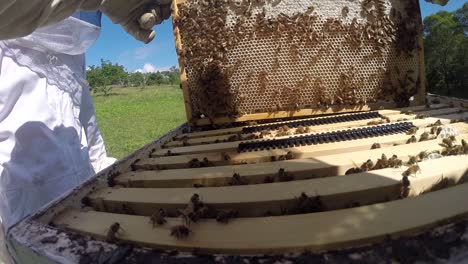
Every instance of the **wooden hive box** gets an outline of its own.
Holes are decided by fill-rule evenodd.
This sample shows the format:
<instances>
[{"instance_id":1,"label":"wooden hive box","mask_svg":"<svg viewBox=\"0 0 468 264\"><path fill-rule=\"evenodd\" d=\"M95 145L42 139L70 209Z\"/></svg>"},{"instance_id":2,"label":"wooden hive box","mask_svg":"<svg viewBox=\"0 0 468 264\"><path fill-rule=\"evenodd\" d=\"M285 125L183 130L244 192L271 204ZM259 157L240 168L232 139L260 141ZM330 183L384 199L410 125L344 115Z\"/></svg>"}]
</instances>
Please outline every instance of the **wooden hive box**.
<instances>
[{"instance_id":1,"label":"wooden hive box","mask_svg":"<svg viewBox=\"0 0 468 264\"><path fill-rule=\"evenodd\" d=\"M339 58L333 51L324 54L314 67L297 66L318 54L317 46L301 46L298 50L303 53L297 61L284 59L291 48L303 42L288 33L276 39L283 44L278 60L284 60L276 76L268 76L268 85L261 89L261 69L270 69L276 59L267 56L276 37L266 33L240 35L238 49L260 45L249 53L237 51L233 43L226 60L212 69L225 81L221 91L231 103L225 110L201 110L200 104L212 101L199 86L197 69L206 72L205 66L198 68L191 64L196 57L187 54L185 26L181 15L200 1L176 1L173 9L180 56L184 90L189 121L115 164L16 225L8 233L8 247L19 263L244 263L379 262L383 261L410 262L458 261L466 258L468 205L466 201L468 168L468 101L424 94L422 51L417 33L412 35L412 49L406 50L397 44L401 34L378 49L368 47L374 39L366 36L354 55L361 60L355 67L358 83L346 73L353 64L345 59L337 65L324 59ZM339 27L327 33L335 41L345 41L353 16L366 17L380 7L386 19L419 8L416 1L405 1L412 8L402 6L400 1L281 1L227 1L253 17L266 5L266 14L276 7L289 12L280 16L287 20L303 21L304 15L293 15L299 10L330 28ZM314 84L318 78L329 78L321 86L301 87L301 96L293 100L302 104L291 110L284 96L274 97L286 108L269 109L274 103L268 95L284 85L291 87L309 75ZM343 83L353 84L360 102L337 104L338 91L349 92ZM232 70L242 54L247 54L248 63L239 65L239 71ZM252 71L256 76L250 82L240 85L239 81ZM215 11L200 12L201 20ZM289 76L284 83L277 82L279 76ZM237 24L227 15L231 28ZM340 54L353 54L347 47ZM380 91L391 92L379 98ZM418 15L416 27L418 33L420 24ZM239 102L243 92L249 95ZM221 4L218 8L232 13ZM381 72L377 71L383 62L385 66ZM397 50L413 54L396 54ZM273 20L267 23L281 27ZM370 23L358 20L373 29ZM254 60L253 56L269 58ZM317 95L318 89L327 95ZM226 71L230 78L223 79ZM317 36L325 42L327 37ZM398 21L394 21L397 33Z\"/></svg>"},{"instance_id":2,"label":"wooden hive box","mask_svg":"<svg viewBox=\"0 0 468 264\"><path fill-rule=\"evenodd\" d=\"M468 102L438 98L430 98L430 105L310 118L268 123L252 126L236 126L226 129L213 129L188 132L188 124L175 129L121 161L15 226L8 232L9 246L19 263L224 263L292 261L308 263L312 261L350 262L362 259L372 262L391 260L402 262L424 261L428 262L456 260L466 258L468 205L466 201L468 168ZM191 229L187 237L175 237L174 228L181 225ZM163 218L156 217L162 208L167 216ZM118 233L108 233L117 222ZM189 215L191 207L197 214Z\"/></svg>"}]
</instances>

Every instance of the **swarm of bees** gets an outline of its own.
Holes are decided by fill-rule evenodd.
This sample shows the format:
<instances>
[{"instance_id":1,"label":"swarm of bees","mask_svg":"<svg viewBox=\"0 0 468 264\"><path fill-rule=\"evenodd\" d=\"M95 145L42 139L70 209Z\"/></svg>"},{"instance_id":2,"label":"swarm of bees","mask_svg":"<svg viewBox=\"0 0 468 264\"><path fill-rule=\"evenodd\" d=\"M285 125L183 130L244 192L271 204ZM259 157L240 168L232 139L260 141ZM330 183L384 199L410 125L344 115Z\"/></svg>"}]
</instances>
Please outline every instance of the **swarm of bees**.
<instances>
[{"instance_id":1,"label":"swarm of bees","mask_svg":"<svg viewBox=\"0 0 468 264\"><path fill-rule=\"evenodd\" d=\"M445 148L444 149L441 154L444 156L448 156L461 155L468 154L468 144L463 138L460 143L461 144L456 144L457 142L455 136L452 136L448 138L444 138L441 144L440 145Z\"/></svg>"},{"instance_id":2,"label":"swarm of bees","mask_svg":"<svg viewBox=\"0 0 468 264\"><path fill-rule=\"evenodd\" d=\"M374 163L371 159L370 159L365 162L359 167L355 167L351 168L346 171L345 175L347 175L366 172L368 171L377 170L388 168L398 168L402 166L404 162L400 159L399 159L397 155L393 155L390 159L384 154L382 154L381 158L376 160L378 161Z\"/></svg>"},{"instance_id":3,"label":"swarm of bees","mask_svg":"<svg viewBox=\"0 0 468 264\"><path fill-rule=\"evenodd\" d=\"M294 204L291 209L284 213L295 214L300 214L313 213L326 211L326 207L322 201L320 196L310 197L305 193L302 193L296 200Z\"/></svg>"},{"instance_id":4,"label":"swarm of bees","mask_svg":"<svg viewBox=\"0 0 468 264\"><path fill-rule=\"evenodd\" d=\"M199 194L193 194L190 199L190 201L185 208L177 211L178 215L180 216L183 221L182 225L173 226L171 229L171 235L179 239L183 239L188 237L193 231L189 228L191 223L196 223L202 219L208 218L212 218L216 219L219 223L228 223L232 219L238 217L239 213L234 210L220 210L214 209L202 202ZM157 225L164 225L166 222L165 216L167 215L164 210L160 210L151 216L150 220L153 225L153 227Z\"/></svg>"},{"instance_id":5,"label":"swarm of bees","mask_svg":"<svg viewBox=\"0 0 468 264\"><path fill-rule=\"evenodd\" d=\"M315 47L317 52L312 59L306 58L315 64L326 56L335 59L335 70L342 70L344 62L331 40L340 35L351 49L360 50L369 45L375 50L373 56L381 57L387 53L396 45L405 53L411 53L417 49L418 22L414 4L408 3L405 9L409 16L404 16L393 8L389 14L386 0L362 0L362 20L355 18L350 22L345 23L342 18L322 18L315 13L313 6L301 13L287 14L281 13L276 16L269 15L270 7L278 6L278 1L269 0L263 1L244 0L240 1L229 1L199 0L177 5L179 13L174 22L180 33L182 46L178 48L179 56L186 66L190 81L191 102L196 116L205 116L211 119L217 116L227 116L232 117L255 111L240 109L250 106L244 103L245 96L239 92L243 86L256 85L260 94L271 94L271 90L283 89L292 91L283 93L285 96L272 95L278 100L275 107L269 106L276 111L282 110L289 111L299 109L305 105L316 105L327 109L332 105L358 105L376 101L375 95L364 96L357 93L364 87L365 78L360 72L349 70L342 73L339 79L340 87L334 91L328 91L326 85L313 84L313 76L300 76L308 82L299 81L295 88L293 84L286 85L273 82L265 69L254 69L252 74L247 74L248 84L241 80L233 87L230 81L231 76L242 78L246 77L242 70L246 63L240 58L232 60L228 54L246 41L253 40L257 41L266 40L276 44L271 53L274 58L271 68L275 71L282 67L279 57L288 54L290 61L297 62L304 59L303 49L308 50ZM414 93L410 80L412 76L406 76L400 80L401 92L392 99L404 105ZM300 94L304 87L310 89L312 85L315 94L311 101L304 102ZM347 18L351 9L346 6L342 8L342 16ZM393 87L387 87L383 93L395 94ZM233 11L235 16L231 18Z\"/></svg>"},{"instance_id":6,"label":"swarm of bees","mask_svg":"<svg viewBox=\"0 0 468 264\"><path fill-rule=\"evenodd\" d=\"M208 159L207 157L204 157L202 161L196 158L193 159L188 162L188 167L191 168L197 168L208 167L213 165Z\"/></svg>"}]
</instances>

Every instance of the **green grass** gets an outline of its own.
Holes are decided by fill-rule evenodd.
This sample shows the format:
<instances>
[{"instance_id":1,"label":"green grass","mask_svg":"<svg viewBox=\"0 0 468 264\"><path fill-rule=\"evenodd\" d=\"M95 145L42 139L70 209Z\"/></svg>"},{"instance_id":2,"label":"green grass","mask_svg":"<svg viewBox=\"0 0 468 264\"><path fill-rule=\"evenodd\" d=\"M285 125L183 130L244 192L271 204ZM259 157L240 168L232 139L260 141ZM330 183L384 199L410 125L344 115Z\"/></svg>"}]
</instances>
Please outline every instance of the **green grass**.
<instances>
[{"instance_id":1,"label":"green grass","mask_svg":"<svg viewBox=\"0 0 468 264\"><path fill-rule=\"evenodd\" d=\"M129 154L162 135L182 124L186 119L182 93L178 86L160 86L156 87L148 87L142 90L139 88L114 88L109 96L104 96L100 94L93 95L93 99L97 116L99 127L105 142L107 151L109 156L121 159Z\"/></svg>"}]
</instances>

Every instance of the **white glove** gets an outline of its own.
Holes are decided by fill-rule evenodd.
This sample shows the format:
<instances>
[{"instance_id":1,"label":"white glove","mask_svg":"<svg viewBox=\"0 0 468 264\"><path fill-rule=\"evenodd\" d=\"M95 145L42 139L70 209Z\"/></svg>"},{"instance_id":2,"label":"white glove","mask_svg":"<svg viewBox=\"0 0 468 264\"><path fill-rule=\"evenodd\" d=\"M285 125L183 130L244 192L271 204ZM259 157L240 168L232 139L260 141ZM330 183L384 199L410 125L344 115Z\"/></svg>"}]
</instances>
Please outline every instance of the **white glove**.
<instances>
[{"instance_id":1,"label":"white glove","mask_svg":"<svg viewBox=\"0 0 468 264\"><path fill-rule=\"evenodd\" d=\"M434 3L432 4L437 4L443 6L445 6L448 2L450 0L424 0L427 2Z\"/></svg>"},{"instance_id":2,"label":"white glove","mask_svg":"<svg viewBox=\"0 0 468 264\"><path fill-rule=\"evenodd\" d=\"M155 33L151 28L155 25L170 17L171 12L170 7L173 0L52 0L0 0L0 40L22 37L28 35L38 28L58 22L70 16L76 11L80 9L89 11L100 10L110 18L113 22L121 25L126 31L137 39L145 43L149 43L155 37Z\"/></svg>"},{"instance_id":3,"label":"white glove","mask_svg":"<svg viewBox=\"0 0 468 264\"><path fill-rule=\"evenodd\" d=\"M85 0L79 9L86 10L94 10L98 9L110 18L114 23L119 24L123 27L125 31L131 35L136 39L145 43L148 43L154 39L155 33L151 28L158 24L162 23L162 21L169 18L171 14L171 6L172 0Z\"/></svg>"}]
</instances>

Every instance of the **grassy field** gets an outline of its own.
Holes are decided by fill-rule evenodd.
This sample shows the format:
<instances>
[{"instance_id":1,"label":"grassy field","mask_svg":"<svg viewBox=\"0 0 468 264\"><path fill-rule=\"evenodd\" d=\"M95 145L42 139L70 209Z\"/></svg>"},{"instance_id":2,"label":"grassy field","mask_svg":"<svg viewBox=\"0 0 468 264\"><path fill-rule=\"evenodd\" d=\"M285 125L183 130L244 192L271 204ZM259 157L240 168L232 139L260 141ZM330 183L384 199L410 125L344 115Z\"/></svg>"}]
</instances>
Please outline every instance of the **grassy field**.
<instances>
[{"instance_id":1,"label":"grassy field","mask_svg":"<svg viewBox=\"0 0 468 264\"><path fill-rule=\"evenodd\" d=\"M100 129L106 144L108 155L115 158L120 159L186 121L182 92L178 86L160 86L156 87L148 87L144 89L136 88L114 88L109 96L105 96L98 94L93 96L94 103Z\"/></svg>"}]
</instances>

